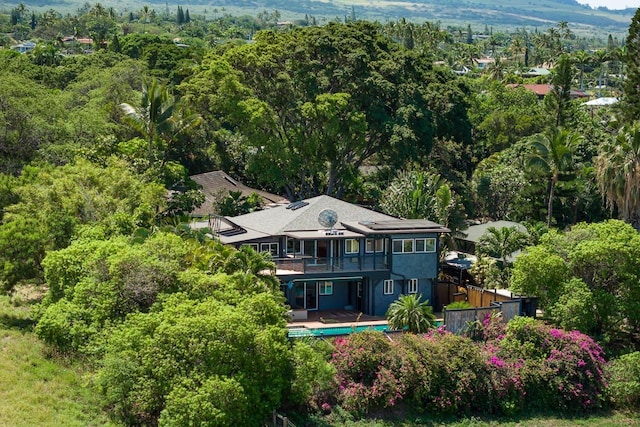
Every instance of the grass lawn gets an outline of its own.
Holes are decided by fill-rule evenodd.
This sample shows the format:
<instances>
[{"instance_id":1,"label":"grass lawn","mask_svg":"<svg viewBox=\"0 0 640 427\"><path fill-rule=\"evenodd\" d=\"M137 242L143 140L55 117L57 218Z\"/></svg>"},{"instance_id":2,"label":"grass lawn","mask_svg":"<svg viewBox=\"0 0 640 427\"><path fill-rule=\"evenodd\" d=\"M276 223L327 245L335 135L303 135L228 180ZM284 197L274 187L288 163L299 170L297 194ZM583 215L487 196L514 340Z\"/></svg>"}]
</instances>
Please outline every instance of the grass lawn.
<instances>
[{"instance_id":1,"label":"grass lawn","mask_svg":"<svg viewBox=\"0 0 640 427\"><path fill-rule=\"evenodd\" d=\"M8 297L0 295L0 427L73 426L115 426L100 408L98 396L87 387L80 367L76 364L67 364L55 359L46 358L43 344L39 342L32 332L32 322L29 316L29 306L17 307L12 306Z\"/></svg>"},{"instance_id":2,"label":"grass lawn","mask_svg":"<svg viewBox=\"0 0 640 427\"><path fill-rule=\"evenodd\" d=\"M379 420L375 419L358 421L346 420L333 420L329 417L323 420L317 419L312 419L310 425L321 427L337 426L352 427L415 427L419 426L440 427L491 427L495 426L506 427L571 427L575 426L592 427L623 427L640 426L640 414L626 414L619 412L604 412L599 414L591 414L587 416L564 416L559 414L543 415L525 415L517 417L507 418L475 417L461 419L451 418L440 418L420 416L408 416L401 420ZM305 425L303 422L295 425Z\"/></svg>"}]
</instances>

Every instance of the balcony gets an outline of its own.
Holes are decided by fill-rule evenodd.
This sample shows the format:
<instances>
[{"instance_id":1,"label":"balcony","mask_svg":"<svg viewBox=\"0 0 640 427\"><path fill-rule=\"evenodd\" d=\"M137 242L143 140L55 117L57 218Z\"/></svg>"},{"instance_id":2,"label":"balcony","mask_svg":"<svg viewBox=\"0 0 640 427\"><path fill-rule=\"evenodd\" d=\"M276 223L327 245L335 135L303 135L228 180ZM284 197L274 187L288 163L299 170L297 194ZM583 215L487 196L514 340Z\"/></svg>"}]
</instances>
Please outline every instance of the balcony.
<instances>
[{"instance_id":1,"label":"balcony","mask_svg":"<svg viewBox=\"0 0 640 427\"><path fill-rule=\"evenodd\" d=\"M317 258L294 256L296 257L276 258L272 259L276 265L278 275L293 274L326 273L330 273L372 271L383 271L389 269L388 262L388 256L383 254L372 254L370 255L362 256L331 258Z\"/></svg>"}]
</instances>

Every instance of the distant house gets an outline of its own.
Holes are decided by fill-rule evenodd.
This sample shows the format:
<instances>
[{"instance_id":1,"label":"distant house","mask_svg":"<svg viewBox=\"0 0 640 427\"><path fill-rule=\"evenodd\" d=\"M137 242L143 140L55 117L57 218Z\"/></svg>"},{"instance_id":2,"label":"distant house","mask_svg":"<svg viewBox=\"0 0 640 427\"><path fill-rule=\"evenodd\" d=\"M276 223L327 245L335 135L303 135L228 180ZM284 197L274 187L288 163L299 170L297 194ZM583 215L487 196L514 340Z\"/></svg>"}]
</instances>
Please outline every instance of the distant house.
<instances>
[{"instance_id":1,"label":"distant house","mask_svg":"<svg viewBox=\"0 0 640 427\"><path fill-rule=\"evenodd\" d=\"M551 74L550 70L545 68L537 67L533 67L522 73L523 78L524 77L536 77L547 76Z\"/></svg>"},{"instance_id":2,"label":"distant house","mask_svg":"<svg viewBox=\"0 0 640 427\"><path fill-rule=\"evenodd\" d=\"M476 68L483 70L487 68L492 64L496 62L494 58L480 58L476 60Z\"/></svg>"},{"instance_id":3,"label":"distant house","mask_svg":"<svg viewBox=\"0 0 640 427\"><path fill-rule=\"evenodd\" d=\"M215 214L213 207L219 196L228 194L231 191L240 191L243 196L247 197L256 192L268 205L290 203L287 199L275 194L251 188L232 178L223 171L213 171L205 173L191 176L190 178L200 186L201 190L205 197L205 202L198 208L191 212L191 216L204 217Z\"/></svg>"},{"instance_id":4,"label":"distant house","mask_svg":"<svg viewBox=\"0 0 640 427\"><path fill-rule=\"evenodd\" d=\"M539 99L542 99L553 90L553 85L549 84L508 84L507 87L515 88L522 87L528 90L533 92L537 95ZM570 92L570 99L579 99L588 98L591 96L585 92L580 90L576 90L572 89Z\"/></svg>"},{"instance_id":5,"label":"distant house","mask_svg":"<svg viewBox=\"0 0 640 427\"><path fill-rule=\"evenodd\" d=\"M26 41L26 42L11 46L11 49L20 53L26 53L31 51L38 45L35 43L30 41Z\"/></svg>"},{"instance_id":6,"label":"distant house","mask_svg":"<svg viewBox=\"0 0 640 427\"><path fill-rule=\"evenodd\" d=\"M463 236L455 238L457 249L458 247L459 252L475 255L476 253L476 246L483 234L491 227L498 229L515 227L520 231L527 233L527 230L525 226L517 222L503 220L498 221L492 221L481 224L472 225L462 232ZM512 262L518 254L514 253L510 257L506 257L508 262Z\"/></svg>"},{"instance_id":7,"label":"distant house","mask_svg":"<svg viewBox=\"0 0 640 427\"><path fill-rule=\"evenodd\" d=\"M305 318L308 311L329 310L353 310L373 316L383 316L391 303L403 294L422 294L423 298L431 300L437 282L439 257L438 244L440 234L450 232L445 227L427 220L406 220L393 217L327 196L319 196L289 204L234 217L214 217L208 221L192 224L192 228L210 228L214 236L223 243L237 247L249 246L258 251L270 252L277 267L276 274L288 304L293 310L296 319Z\"/></svg>"}]
</instances>

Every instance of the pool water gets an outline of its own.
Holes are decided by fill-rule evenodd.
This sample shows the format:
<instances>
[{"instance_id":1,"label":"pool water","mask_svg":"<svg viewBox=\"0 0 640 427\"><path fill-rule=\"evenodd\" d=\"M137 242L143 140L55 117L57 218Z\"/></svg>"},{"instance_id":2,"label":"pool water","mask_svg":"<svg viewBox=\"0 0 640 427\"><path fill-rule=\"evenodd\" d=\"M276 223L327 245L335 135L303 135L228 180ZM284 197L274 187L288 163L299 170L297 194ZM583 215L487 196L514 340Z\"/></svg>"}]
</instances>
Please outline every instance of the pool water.
<instances>
[{"instance_id":1,"label":"pool water","mask_svg":"<svg viewBox=\"0 0 640 427\"><path fill-rule=\"evenodd\" d=\"M340 327L305 328L290 328L288 334L289 338L298 337L311 336L315 337L332 336L347 335L356 332L361 332L367 330L373 330L387 332L390 330L389 326L385 324L381 325L372 325Z\"/></svg>"},{"instance_id":2,"label":"pool water","mask_svg":"<svg viewBox=\"0 0 640 427\"><path fill-rule=\"evenodd\" d=\"M372 330L384 332L398 332L392 329L386 324L381 325L369 325L333 327L311 328L301 327L288 329L288 337L292 338L312 336L313 337L326 337L346 335L356 332L360 332L368 330ZM442 325L442 320L436 320L436 328Z\"/></svg>"}]
</instances>

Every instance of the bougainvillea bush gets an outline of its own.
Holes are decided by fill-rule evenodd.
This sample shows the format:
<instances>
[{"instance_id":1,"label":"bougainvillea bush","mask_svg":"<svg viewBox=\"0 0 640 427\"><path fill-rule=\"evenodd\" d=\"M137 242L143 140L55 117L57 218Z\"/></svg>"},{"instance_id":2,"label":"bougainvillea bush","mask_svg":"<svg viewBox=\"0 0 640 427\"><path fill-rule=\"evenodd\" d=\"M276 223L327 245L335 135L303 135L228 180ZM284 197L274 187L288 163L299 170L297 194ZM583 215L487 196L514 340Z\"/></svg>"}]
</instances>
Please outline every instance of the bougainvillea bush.
<instances>
[{"instance_id":1,"label":"bougainvillea bush","mask_svg":"<svg viewBox=\"0 0 640 427\"><path fill-rule=\"evenodd\" d=\"M572 411L594 410L606 405L606 387L605 362L602 349L589 337L577 331L567 332L530 318L517 318L505 327L500 318L488 318L480 323L481 334L475 333L473 338L455 335L441 328L422 335L403 334L390 339L381 333L371 331L336 339L331 362L336 368L336 385L331 399L356 416L374 410L392 410L399 406L408 405L414 410L436 413L492 413L513 414L526 408L558 409Z\"/></svg>"}]
</instances>

